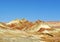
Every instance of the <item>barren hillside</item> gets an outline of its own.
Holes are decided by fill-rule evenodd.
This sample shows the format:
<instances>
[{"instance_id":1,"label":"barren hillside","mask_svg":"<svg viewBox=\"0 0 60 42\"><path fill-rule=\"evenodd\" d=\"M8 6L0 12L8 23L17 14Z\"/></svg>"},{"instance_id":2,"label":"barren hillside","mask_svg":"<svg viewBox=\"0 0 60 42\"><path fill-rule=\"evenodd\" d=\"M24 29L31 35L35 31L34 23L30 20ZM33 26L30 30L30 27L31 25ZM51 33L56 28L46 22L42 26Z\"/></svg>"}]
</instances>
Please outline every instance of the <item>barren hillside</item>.
<instances>
[{"instance_id":1,"label":"barren hillside","mask_svg":"<svg viewBox=\"0 0 60 42\"><path fill-rule=\"evenodd\" d=\"M60 22L45 22L40 20L34 21L36 22L31 22L25 19L20 19L22 20L17 19L15 20L13 20L7 23L1 22L0 23L0 42L60 42ZM57 28L58 28L58 29L57 30Z\"/></svg>"}]
</instances>

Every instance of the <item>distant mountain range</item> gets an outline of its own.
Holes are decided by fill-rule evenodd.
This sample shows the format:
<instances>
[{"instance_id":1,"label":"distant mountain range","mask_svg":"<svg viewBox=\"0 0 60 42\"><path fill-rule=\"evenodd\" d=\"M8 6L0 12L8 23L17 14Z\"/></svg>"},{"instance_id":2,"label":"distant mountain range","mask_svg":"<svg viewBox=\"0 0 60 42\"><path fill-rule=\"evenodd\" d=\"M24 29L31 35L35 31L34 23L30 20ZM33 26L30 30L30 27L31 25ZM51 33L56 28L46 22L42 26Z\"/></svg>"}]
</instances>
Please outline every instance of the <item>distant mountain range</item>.
<instances>
[{"instance_id":1,"label":"distant mountain range","mask_svg":"<svg viewBox=\"0 0 60 42\"><path fill-rule=\"evenodd\" d=\"M20 21L19 19L13 20L7 23L4 23L4 22L0 22L0 28L8 28L8 29L19 29L19 30L25 30L26 31L26 30L28 31L31 30L32 32L33 30L38 31L40 28L48 28L49 29L49 28L60 28L60 22L55 22L55 21L48 21L48 22L45 22L40 20L38 20L34 22L31 22L25 19L21 19ZM35 28L35 27L37 27ZM36 30L35 29L36 29Z\"/></svg>"},{"instance_id":2,"label":"distant mountain range","mask_svg":"<svg viewBox=\"0 0 60 42\"><path fill-rule=\"evenodd\" d=\"M0 28L4 28L7 29L5 28L10 29L16 29L25 31L34 32L41 31L39 32L50 29L52 28L45 22L40 20L34 21L36 22L31 22L25 19L20 19L22 20L17 19L15 20L13 20L7 23L0 22Z\"/></svg>"},{"instance_id":3,"label":"distant mountain range","mask_svg":"<svg viewBox=\"0 0 60 42\"><path fill-rule=\"evenodd\" d=\"M47 21L49 22L45 22L48 24L52 27L55 28L60 28L60 21Z\"/></svg>"}]
</instances>

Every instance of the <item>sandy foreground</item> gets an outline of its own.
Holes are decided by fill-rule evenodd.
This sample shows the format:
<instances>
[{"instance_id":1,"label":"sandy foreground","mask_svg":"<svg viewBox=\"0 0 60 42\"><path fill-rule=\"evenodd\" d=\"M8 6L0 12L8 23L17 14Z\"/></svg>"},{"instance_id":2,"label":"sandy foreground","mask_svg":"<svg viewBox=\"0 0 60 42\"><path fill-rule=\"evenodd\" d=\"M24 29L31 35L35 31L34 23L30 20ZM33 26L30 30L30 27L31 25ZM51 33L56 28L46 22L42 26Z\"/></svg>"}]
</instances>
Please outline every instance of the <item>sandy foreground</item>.
<instances>
[{"instance_id":1,"label":"sandy foreground","mask_svg":"<svg viewBox=\"0 0 60 42\"><path fill-rule=\"evenodd\" d=\"M29 34L23 31L17 30L12 30L6 29L8 30L2 29L0 29L1 30L0 33L0 42L46 42L44 41L39 37L38 36L40 35L35 35L31 33L31 35L29 32Z\"/></svg>"},{"instance_id":2,"label":"sandy foreground","mask_svg":"<svg viewBox=\"0 0 60 42\"><path fill-rule=\"evenodd\" d=\"M53 30L53 31L50 31L50 34L44 34L44 33L28 33L28 32L20 31L20 30L9 30L9 29L6 30L5 29L0 29L0 42L60 42L60 30L59 29ZM52 35L54 35L52 36ZM51 34L51 35L50 35Z\"/></svg>"}]
</instances>

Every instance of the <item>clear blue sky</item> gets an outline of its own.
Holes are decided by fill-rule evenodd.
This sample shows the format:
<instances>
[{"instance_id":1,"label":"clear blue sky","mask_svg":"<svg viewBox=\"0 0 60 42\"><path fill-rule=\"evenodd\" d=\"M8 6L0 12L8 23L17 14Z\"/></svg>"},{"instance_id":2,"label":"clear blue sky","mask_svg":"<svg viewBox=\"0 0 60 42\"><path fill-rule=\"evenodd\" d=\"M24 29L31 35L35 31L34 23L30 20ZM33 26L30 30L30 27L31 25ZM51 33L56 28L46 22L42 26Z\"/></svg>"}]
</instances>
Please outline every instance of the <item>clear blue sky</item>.
<instances>
[{"instance_id":1,"label":"clear blue sky","mask_svg":"<svg viewBox=\"0 0 60 42\"><path fill-rule=\"evenodd\" d=\"M31 20L32 21L40 19L40 20L47 21L52 21L50 20L55 21L60 21L60 0L0 0L0 21L9 21L17 18L21 19L22 18L26 18L27 20Z\"/></svg>"}]
</instances>

